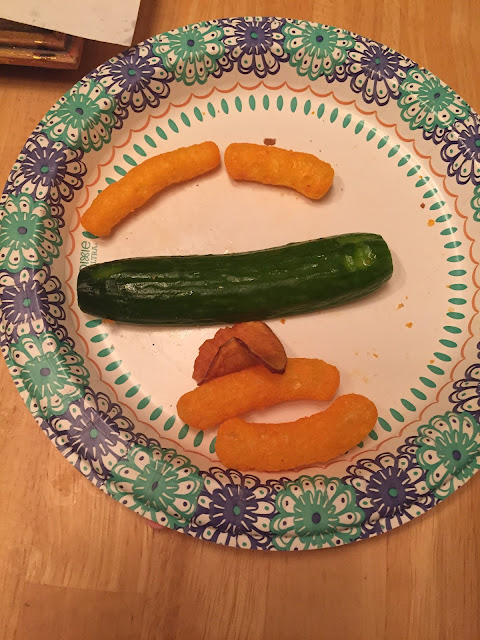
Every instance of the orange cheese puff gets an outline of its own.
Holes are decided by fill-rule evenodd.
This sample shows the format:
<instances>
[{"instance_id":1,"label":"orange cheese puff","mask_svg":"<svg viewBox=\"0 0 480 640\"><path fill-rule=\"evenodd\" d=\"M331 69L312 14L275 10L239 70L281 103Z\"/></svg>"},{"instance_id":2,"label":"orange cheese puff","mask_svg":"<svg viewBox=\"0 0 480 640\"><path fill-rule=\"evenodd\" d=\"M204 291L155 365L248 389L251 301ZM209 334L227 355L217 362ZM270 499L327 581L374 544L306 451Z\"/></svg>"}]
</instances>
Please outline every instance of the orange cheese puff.
<instances>
[{"instance_id":1,"label":"orange cheese puff","mask_svg":"<svg viewBox=\"0 0 480 640\"><path fill-rule=\"evenodd\" d=\"M281 148L245 143L233 143L227 147L224 158L226 169L231 178L235 180L245 180L289 187L312 199L320 199L327 193L333 183L334 171L331 165L311 154L286 150Z\"/></svg>"},{"instance_id":2,"label":"orange cheese puff","mask_svg":"<svg viewBox=\"0 0 480 640\"><path fill-rule=\"evenodd\" d=\"M269 424L249 423L240 418L229 419L220 425L216 442L216 451L223 466L240 470L282 471L330 460L344 453L359 443L373 428L378 416L376 407L370 400L361 395L349 394L337 398L327 410L292 422L280 424Z\"/></svg>"},{"instance_id":3,"label":"orange cheese puff","mask_svg":"<svg viewBox=\"0 0 480 640\"><path fill-rule=\"evenodd\" d=\"M123 177L119 181L108 186L97 196L91 205L81 218L81 223L86 230L97 236L105 236L109 235L113 227L129 214L144 204L153 196L170 185L192 179L212 170L219 165L220 161L219 149L214 142L205 142L155 156L145 161L133 168Z\"/></svg>"},{"instance_id":4,"label":"orange cheese puff","mask_svg":"<svg viewBox=\"0 0 480 640\"><path fill-rule=\"evenodd\" d=\"M339 373L337 368L318 359L288 359L284 374L271 373L262 365L249 368L210 380L183 395L177 403L177 412L180 418L191 427L198 429L207 429L215 426L229 418L251 410L269 407L279 403L292 400L309 399L322 401L329 400L335 395L339 384Z\"/></svg>"}]
</instances>

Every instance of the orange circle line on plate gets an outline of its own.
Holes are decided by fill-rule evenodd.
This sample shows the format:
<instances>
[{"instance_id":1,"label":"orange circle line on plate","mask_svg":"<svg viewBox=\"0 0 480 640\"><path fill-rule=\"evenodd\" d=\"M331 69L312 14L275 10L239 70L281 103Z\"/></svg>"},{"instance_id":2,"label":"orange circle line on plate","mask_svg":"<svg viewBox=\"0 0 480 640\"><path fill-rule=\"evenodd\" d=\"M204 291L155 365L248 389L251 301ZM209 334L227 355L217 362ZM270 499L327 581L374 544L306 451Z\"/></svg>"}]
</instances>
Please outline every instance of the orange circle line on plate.
<instances>
[{"instance_id":1,"label":"orange circle line on plate","mask_svg":"<svg viewBox=\"0 0 480 640\"><path fill-rule=\"evenodd\" d=\"M102 370L90 356L88 340L80 332L80 319L73 306L76 297L74 289L70 283L73 273L73 265L70 258L75 248L75 239L73 233L79 226L81 215L79 210L85 206L89 199L89 190L99 182L101 175L101 169L110 165L113 161L117 150L126 146L130 141L134 133L139 133L147 128L151 120L164 118L172 108L184 107L194 99L204 100L216 93L229 94L239 87L248 91L254 90L261 86L269 90L276 91L284 87L296 93L302 93L308 90L317 97L331 97L339 104L343 106L352 105L361 115L373 115L379 124L387 128L393 128L399 139L412 145L413 150L417 157L428 161L429 167L433 174L442 179L443 188L447 194L453 198L456 213L464 219L463 230L465 237L470 239L469 256L473 264L477 265L474 269L472 278L474 286L478 290L476 275L479 262L473 256L473 238L467 233L466 226L468 216L462 213L458 207L458 195L450 191L446 184L447 175L438 172L433 166L431 156L422 154L418 149L414 139L405 137L399 132L397 125L384 122L379 116L376 110L367 111L359 107L355 100L345 101L340 100L332 91L321 93L314 91L310 85L300 88L293 88L286 82L273 86L261 81L254 85L246 86L238 82L229 89L221 89L214 87L204 95L199 95L192 93L183 103L175 103L171 102L161 114L149 115L144 125L138 129L131 129L125 141L121 144L112 146L112 154L106 162L97 164L97 174L94 181L85 186L86 196L82 203L76 207L77 218L75 226L70 228L69 233L72 243L71 248L66 257L69 267L69 273L65 281L71 293L71 302L68 306L76 321L77 327L77 333L85 344L87 359L94 365L98 372L100 380L113 392L118 402L132 413L139 424L143 424L151 428L160 437L179 446L178 442L159 432L154 426L139 419L136 413L132 408L121 401L115 388L103 379ZM337 462L351 462L360 456L380 449L386 442L400 437L405 430L420 421L427 410L438 403L441 393L454 379L454 371L465 359L465 348L473 336L472 325L478 313L478 309L475 303L476 292L472 299L472 307L475 312L471 318L468 327L469 335L461 347L461 357L451 369L449 380L438 390L435 400L423 408L417 419L406 424L397 433L390 436L369 449L361 450L349 458L344 457L319 465L312 465L322 469L328 467ZM182 449L186 452L201 456L212 462L219 460L210 457L197 451Z\"/></svg>"}]
</instances>

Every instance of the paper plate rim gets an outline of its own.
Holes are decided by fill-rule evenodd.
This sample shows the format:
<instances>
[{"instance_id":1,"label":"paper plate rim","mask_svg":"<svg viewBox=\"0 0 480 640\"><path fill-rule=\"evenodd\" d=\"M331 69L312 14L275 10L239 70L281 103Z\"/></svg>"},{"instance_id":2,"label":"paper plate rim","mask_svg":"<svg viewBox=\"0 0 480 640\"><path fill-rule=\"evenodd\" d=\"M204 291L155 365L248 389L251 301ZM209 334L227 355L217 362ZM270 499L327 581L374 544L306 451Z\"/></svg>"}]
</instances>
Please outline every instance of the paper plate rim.
<instances>
[{"instance_id":1,"label":"paper plate rim","mask_svg":"<svg viewBox=\"0 0 480 640\"><path fill-rule=\"evenodd\" d=\"M202 539L244 549L301 550L332 547L378 535L422 514L463 485L480 467L480 412L467 413L455 392L450 395L450 410L420 425L416 434L403 439L395 451L357 458L342 478L304 472L294 480L284 476L269 480L216 465L201 471L187 456L137 431L116 400L90 387L89 372L65 325L65 292L51 268L59 257L65 208L84 185L85 156L109 144L114 132L123 128L130 115L168 103L177 83L198 90L230 73L257 81L272 79L285 68L314 84L349 86L354 102L368 115L396 104L399 108L397 123L434 148L444 164L444 171L463 193L468 189L472 219L480 222L480 155L472 145L480 146L480 118L465 102L432 73L388 47L343 29L306 21L271 17L239 17L195 23L154 36L103 63L83 78L53 105L28 139L9 176L0 203L0 346L17 388L41 428L72 465L111 497L152 521ZM454 382L474 389L478 366L466 360L464 378ZM460 433L462 442L447 460L435 442L457 442ZM88 454L86 435L102 441L103 453ZM371 478L392 485L386 493L368 486ZM18 311L18 295L29 304ZM154 491L145 486L156 477ZM197 54L190 57L188 46Z\"/></svg>"}]
</instances>

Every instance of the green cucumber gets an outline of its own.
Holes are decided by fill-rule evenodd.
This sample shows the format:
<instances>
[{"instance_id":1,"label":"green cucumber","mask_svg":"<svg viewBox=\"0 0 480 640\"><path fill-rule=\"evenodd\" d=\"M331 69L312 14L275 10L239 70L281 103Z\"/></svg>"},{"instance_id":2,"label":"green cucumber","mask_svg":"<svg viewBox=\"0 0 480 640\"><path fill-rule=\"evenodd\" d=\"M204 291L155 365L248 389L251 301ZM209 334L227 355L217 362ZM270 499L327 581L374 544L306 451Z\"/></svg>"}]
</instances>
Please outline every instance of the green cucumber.
<instances>
[{"instance_id":1,"label":"green cucumber","mask_svg":"<svg viewBox=\"0 0 480 640\"><path fill-rule=\"evenodd\" d=\"M380 235L365 233L353 233L296 243L270 249L234 254L131 258L87 266L80 271L77 282L79 307L86 313L120 322L163 325L200 325L266 319L310 312L354 301L376 290L391 277L393 269L389 247Z\"/></svg>"}]
</instances>

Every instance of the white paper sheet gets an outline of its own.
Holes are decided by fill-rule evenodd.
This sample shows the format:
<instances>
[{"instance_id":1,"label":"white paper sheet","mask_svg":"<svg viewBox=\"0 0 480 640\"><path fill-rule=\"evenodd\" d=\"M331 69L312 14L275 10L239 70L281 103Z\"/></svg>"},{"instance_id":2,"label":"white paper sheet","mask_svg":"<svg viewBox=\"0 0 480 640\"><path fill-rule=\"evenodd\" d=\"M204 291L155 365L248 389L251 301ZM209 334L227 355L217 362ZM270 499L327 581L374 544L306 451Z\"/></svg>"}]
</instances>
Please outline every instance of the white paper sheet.
<instances>
[{"instance_id":1,"label":"white paper sheet","mask_svg":"<svg viewBox=\"0 0 480 640\"><path fill-rule=\"evenodd\" d=\"M140 0L0 0L0 18L1 18L99 41L125 45L131 45L136 23Z\"/></svg>"}]
</instances>

